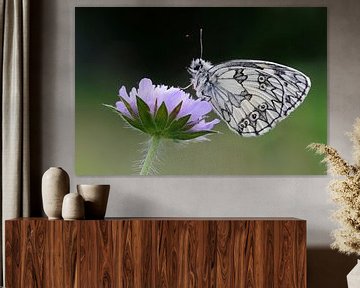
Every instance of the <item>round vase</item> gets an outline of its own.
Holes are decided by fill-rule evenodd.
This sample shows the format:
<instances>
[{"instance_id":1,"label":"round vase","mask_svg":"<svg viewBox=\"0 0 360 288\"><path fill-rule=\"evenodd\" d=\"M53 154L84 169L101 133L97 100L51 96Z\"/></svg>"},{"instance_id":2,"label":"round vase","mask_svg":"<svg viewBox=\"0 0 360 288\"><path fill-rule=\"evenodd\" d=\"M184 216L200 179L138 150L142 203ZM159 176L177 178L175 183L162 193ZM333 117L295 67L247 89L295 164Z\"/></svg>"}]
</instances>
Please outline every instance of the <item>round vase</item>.
<instances>
[{"instance_id":1,"label":"round vase","mask_svg":"<svg viewBox=\"0 0 360 288\"><path fill-rule=\"evenodd\" d=\"M78 193L82 196L85 202L85 219L104 219L106 212L107 205L110 187L110 185L98 185L80 184L82 185L77 185L77 189Z\"/></svg>"},{"instance_id":2,"label":"round vase","mask_svg":"<svg viewBox=\"0 0 360 288\"><path fill-rule=\"evenodd\" d=\"M69 193L69 177L65 170L59 167L51 167L43 174L42 181L42 192L43 208L45 213L49 219L61 219L62 205L63 199L65 195Z\"/></svg>"},{"instance_id":3,"label":"round vase","mask_svg":"<svg viewBox=\"0 0 360 288\"><path fill-rule=\"evenodd\" d=\"M64 220L76 220L83 219L85 215L84 208L84 201L81 195L75 192L76 193L70 193L64 196L62 207L62 216Z\"/></svg>"}]
</instances>

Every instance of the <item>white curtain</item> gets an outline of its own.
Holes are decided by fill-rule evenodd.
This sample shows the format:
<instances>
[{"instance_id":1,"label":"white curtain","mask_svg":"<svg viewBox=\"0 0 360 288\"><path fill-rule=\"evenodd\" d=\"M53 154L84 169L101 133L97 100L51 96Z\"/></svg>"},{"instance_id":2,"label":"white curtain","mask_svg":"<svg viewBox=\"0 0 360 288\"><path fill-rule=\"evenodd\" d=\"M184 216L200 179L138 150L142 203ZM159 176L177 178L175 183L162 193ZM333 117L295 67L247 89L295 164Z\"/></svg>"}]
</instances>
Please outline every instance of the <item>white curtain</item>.
<instances>
[{"instance_id":1,"label":"white curtain","mask_svg":"<svg viewBox=\"0 0 360 288\"><path fill-rule=\"evenodd\" d=\"M5 262L4 245L4 220L13 218L29 216L29 118L28 70L29 40L29 0L0 0L0 31L1 43L0 47L1 75L1 89L2 97L1 122L2 141L1 146L2 150L1 157L2 165L1 176L2 222L2 267L1 271L4 271Z\"/></svg>"}]
</instances>

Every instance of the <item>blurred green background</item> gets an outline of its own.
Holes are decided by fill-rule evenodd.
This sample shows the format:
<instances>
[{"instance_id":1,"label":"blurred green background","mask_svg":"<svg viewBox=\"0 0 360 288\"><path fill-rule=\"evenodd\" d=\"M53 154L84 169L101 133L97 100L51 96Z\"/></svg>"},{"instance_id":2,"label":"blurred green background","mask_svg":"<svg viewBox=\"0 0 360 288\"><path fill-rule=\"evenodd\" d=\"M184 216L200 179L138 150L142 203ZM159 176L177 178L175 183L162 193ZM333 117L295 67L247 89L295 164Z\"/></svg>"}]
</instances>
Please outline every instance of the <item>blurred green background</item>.
<instances>
[{"instance_id":1,"label":"blurred green background","mask_svg":"<svg viewBox=\"0 0 360 288\"><path fill-rule=\"evenodd\" d=\"M98 8L76 7L76 16L76 175L137 175L137 161L141 159L147 136L126 127L122 119L101 104L115 104L120 86L125 85L129 91L131 87L137 87L139 80L145 77L152 79L153 83L184 87L189 84L189 75L186 70L192 59L200 57L199 30L203 28L204 59L216 64L233 59L252 59L272 61L298 69L310 77L313 86L303 104L272 130L264 135L256 138L243 138L230 131L224 123L215 126L222 133L210 136L211 141L182 145L169 141L164 143L160 156L161 162L157 166L160 175L300 175L325 174L326 170L319 158L305 148L311 142L327 143L327 8L136 8L126 7ZM195 95L191 87L190 92Z\"/></svg>"}]
</instances>

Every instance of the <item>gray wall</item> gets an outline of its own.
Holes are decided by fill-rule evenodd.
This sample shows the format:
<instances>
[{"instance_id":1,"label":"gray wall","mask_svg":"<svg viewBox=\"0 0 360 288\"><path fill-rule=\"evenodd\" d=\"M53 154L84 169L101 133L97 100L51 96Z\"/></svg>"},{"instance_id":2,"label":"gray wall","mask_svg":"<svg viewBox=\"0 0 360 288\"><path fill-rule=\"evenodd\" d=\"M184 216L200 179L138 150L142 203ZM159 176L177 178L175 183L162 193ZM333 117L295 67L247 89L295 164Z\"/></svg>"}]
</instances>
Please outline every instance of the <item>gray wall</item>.
<instances>
[{"instance_id":1,"label":"gray wall","mask_svg":"<svg viewBox=\"0 0 360 288\"><path fill-rule=\"evenodd\" d=\"M349 259L334 252L324 252L318 247L327 247L331 241L329 233L336 225L329 220L329 214L334 207L331 203L326 188L330 178L326 176L290 177L273 176L269 177L174 177L76 177L74 173L74 137L75 133L74 124L74 6L114 6L150 4L155 5L190 6L195 3L207 6L227 5L232 6L308 6L328 6L328 12L328 138L329 143L334 146L349 160L351 159L351 145L344 133L350 130L354 120L360 113L360 1L355 0L291 1L280 0L264 1L146 1L50 0L33 1L31 3L31 102L31 134L33 206L33 215L39 214L42 208L39 199L41 175L49 166L61 166L70 173L72 191L79 183L108 183L112 186L107 216L289 216L302 218L308 221L308 245L310 249L309 260L309 273L312 279L320 279L311 275L319 273L321 265L317 264L319 254L332 259L346 259L341 262L334 260L334 265L338 271L349 267ZM313 287L340 287L344 282L335 286L334 281L328 286L318 280L313 280ZM348 265L336 266L347 261Z\"/></svg>"}]
</instances>

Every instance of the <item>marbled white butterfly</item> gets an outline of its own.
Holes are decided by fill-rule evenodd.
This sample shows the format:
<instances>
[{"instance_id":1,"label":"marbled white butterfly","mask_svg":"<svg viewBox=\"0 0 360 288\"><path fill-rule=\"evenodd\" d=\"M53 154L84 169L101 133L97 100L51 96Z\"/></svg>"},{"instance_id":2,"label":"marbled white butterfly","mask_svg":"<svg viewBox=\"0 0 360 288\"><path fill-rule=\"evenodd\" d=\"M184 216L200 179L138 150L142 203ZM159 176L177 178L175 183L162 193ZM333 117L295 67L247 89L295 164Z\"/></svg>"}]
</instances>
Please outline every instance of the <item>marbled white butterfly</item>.
<instances>
[{"instance_id":1,"label":"marbled white butterfly","mask_svg":"<svg viewBox=\"0 0 360 288\"><path fill-rule=\"evenodd\" d=\"M199 98L209 101L212 105L216 113L226 122L230 129L242 136L248 137L261 135L269 131L279 122L284 119L302 103L309 91L311 84L310 79L301 72L289 67L275 63L265 61L253 60L233 60L216 65L204 60L200 58L193 60L188 70L191 75L191 82ZM201 48L202 53L202 44L200 38Z\"/></svg>"}]
</instances>

